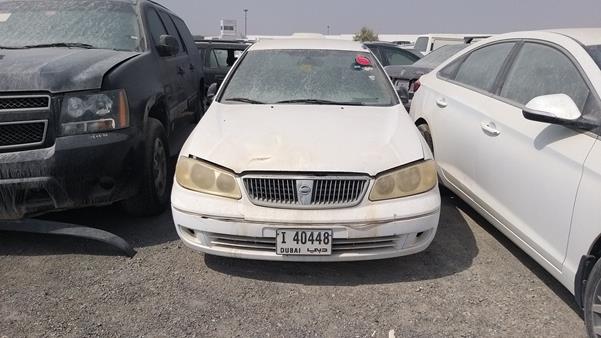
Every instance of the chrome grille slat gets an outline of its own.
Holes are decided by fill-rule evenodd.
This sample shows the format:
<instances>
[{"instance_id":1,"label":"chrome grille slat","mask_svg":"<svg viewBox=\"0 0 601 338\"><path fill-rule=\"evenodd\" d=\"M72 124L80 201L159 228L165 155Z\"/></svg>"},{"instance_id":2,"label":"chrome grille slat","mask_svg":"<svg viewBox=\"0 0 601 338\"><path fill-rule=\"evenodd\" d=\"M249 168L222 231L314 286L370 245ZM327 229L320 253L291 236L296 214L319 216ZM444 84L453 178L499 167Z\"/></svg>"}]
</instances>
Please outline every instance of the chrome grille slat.
<instances>
[{"instance_id":1,"label":"chrome grille slat","mask_svg":"<svg viewBox=\"0 0 601 338\"><path fill-rule=\"evenodd\" d=\"M271 207L308 209L344 208L358 205L363 199L369 185L370 177L360 176L285 176L245 175L243 179L244 186L251 202L256 205ZM304 195L299 196L301 187L305 189Z\"/></svg>"}]
</instances>

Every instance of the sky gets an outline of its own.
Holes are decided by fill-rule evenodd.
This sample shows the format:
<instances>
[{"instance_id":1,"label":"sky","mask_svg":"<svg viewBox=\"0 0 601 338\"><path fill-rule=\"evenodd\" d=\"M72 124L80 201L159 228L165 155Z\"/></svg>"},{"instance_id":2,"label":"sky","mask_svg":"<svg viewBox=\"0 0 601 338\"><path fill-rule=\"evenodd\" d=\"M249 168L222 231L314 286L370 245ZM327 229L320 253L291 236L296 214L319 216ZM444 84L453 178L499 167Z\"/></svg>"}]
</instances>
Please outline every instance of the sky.
<instances>
[{"instance_id":1,"label":"sky","mask_svg":"<svg viewBox=\"0 0 601 338\"><path fill-rule=\"evenodd\" d=\"M258 0L252 1L231 0L156 0L178 14L185 20L193 34L211 36L219 34L220 19L233 19L238 21L239 32L244 33L244 9L248 9L248 35L287 35L298 32L326 33L329 24L331 34L352 34L365 25L378 33L397 34L449 33L498 33L523 30L574 27L601 27L601 0L293 0Z\"/></svg>"}]
</instances>

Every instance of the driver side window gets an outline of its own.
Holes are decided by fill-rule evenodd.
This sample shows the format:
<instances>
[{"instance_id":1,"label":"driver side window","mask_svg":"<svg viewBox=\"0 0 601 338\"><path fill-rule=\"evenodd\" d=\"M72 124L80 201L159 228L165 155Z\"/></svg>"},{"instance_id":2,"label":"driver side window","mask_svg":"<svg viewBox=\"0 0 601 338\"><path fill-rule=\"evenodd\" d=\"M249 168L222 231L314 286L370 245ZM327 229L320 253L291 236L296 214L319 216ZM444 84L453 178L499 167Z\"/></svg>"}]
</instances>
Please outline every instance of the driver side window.
<instances>
[{"instance_id":1,"label":"driver side window","mask_svg":"<svg viewBox=\"0 0 601 338\"><path fill-rule=\"evenodd\" d=\"M582 113L590 93L588 86L577 68L567 55L555 48L547 45L535 43L526 43L519 52L508 74L500 94L503 97L522 105L526 104L535 97L554 94L565 94L571 97Z\"/></svg>"}]
</instances>

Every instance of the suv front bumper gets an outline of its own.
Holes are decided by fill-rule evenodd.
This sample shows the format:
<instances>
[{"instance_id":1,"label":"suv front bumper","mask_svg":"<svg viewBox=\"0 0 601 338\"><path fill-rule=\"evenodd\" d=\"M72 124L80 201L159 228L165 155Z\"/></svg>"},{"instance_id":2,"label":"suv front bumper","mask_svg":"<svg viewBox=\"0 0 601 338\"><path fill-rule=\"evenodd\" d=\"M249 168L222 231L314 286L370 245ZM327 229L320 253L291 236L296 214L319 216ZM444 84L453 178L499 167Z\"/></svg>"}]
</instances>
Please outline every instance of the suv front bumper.
<instances>
[{"instance_id":1,"label":"suv front bumper","mask_svg":"<svg viewBox=\"0 0 601 338\"><path fill-rule=\"evenodd\" d=\"M54 145L48 148L5 153L0 153L0 220L14 220L51 211L58 210L110 204L131 196L136 192L139 183L136 177L136 163L142 163L136 155L143 152L137 150L143 143L134 136L133 130L126 129L107 133L80 135L57 138Z\"/></svg>"}]
</instances>

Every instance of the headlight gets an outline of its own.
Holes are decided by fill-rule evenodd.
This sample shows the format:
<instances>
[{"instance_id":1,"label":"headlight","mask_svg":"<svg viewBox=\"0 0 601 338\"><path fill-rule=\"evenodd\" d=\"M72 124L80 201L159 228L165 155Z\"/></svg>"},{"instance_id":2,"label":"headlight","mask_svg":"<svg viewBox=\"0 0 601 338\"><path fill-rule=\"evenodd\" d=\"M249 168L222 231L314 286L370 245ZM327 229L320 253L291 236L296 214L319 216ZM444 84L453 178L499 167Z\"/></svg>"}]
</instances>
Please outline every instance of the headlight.
<instances>
[{"instance_id":1,"label":"headlight","mask_svg":"<svg viewBox=\"0 0 601 338\"><path fill-rule=\"evenodd\" d=\"M428 160L384 174L378 177L371 191L369 198L372 201L378 201L406 197L423 193L429 191L435 187L437 183L437 175L435 162L432 160Z\"/></svg>"},{"instance_id":2,"label":"headlight","mask_svg":"<svg viewBox=\"0 0 601 338\"><path fill-rule=\"evenodd\" d=\"M187 189L203 193L224 197L235 199L241 199L241 191L233 174L209 164L195 159L184 157L180 157L176 169L176 180L181 186Z\"/></svg>"},{"instance_id":3,"label":"headlight","mask_svg":"<svg viewBox=\"0 0 601 338\"><path fill-rule=\"evenodd\" d=\"M61 109L61 135L70 135L102 132L125 128L129 126L129 113L127 99L124 89L97 93L82 93L68 94L64 96Z\"/></svg>"}]
</instances>

